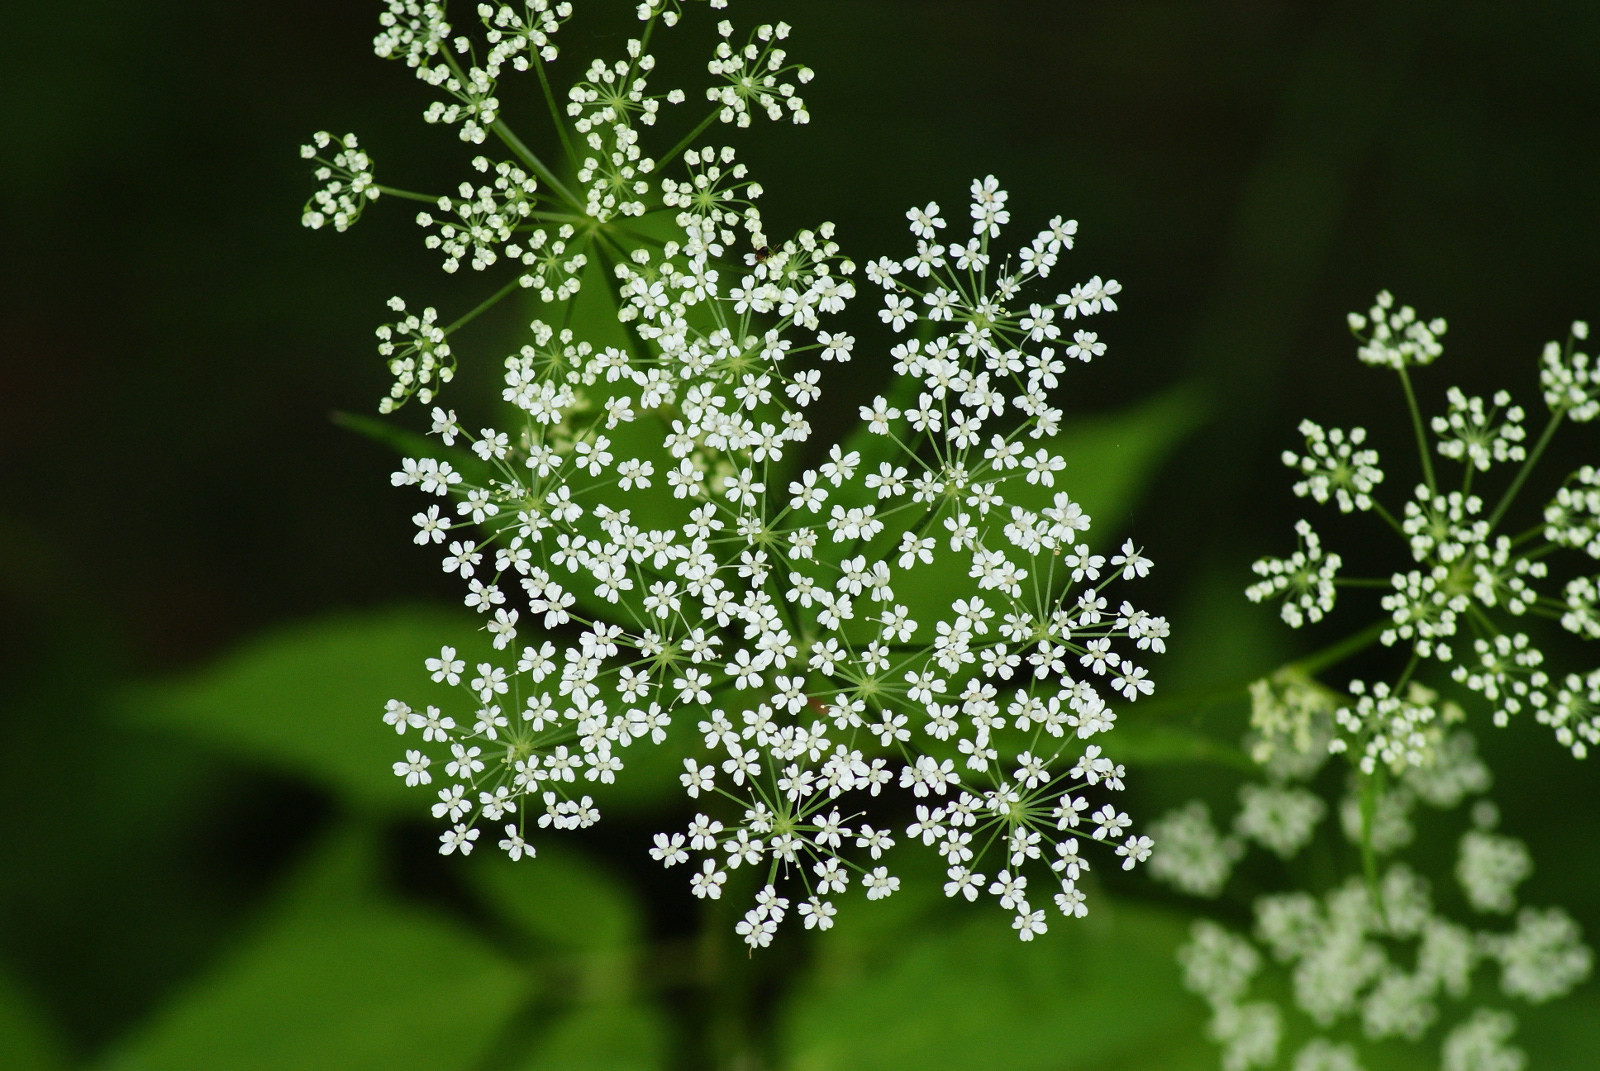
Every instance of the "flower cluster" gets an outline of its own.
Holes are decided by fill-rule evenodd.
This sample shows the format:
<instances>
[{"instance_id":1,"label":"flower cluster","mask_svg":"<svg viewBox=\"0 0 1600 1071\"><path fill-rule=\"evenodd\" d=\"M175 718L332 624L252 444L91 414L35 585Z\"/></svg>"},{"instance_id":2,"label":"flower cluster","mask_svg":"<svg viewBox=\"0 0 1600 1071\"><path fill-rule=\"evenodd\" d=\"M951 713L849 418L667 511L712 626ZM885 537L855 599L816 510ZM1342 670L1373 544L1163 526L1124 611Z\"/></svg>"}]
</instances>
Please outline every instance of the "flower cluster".
<instances>
[{"instance_id":1,"label":"flower cluster","mask_svg":"<svg viewBox=\"0 0 1600 1071\"><path fill-rule=\"evenodd\" d=\"M420 315L408 312L405 302L399 296L389 300L391 311L405 314L402 320L377 327L378 351L388 362L388 369L395 379L388 396L380 401L380 412L389 413L414 394L424 404L430 403L436 391L453 379L456 365L445 328L439 324L437 310L432 307L425 308Z\"/></svg>"},{"instance_id":2,"label":"flower cluster","mask_svg":"<svg viewBox=\"0 0 1600 1071\"><path fill-rule=\"evenodd\" d=\"M1246 596L1256 603L1280 594L1287 594L1280 610L1284 621L1292 627L1299 628L1306 622L1317 623L1334 607L1336 591L1334 579L1343 562L1337 554L1324 555L1320 540L1307 521L1301 520L1294 527L1301 543L1297 552L1288 559L1263 558L1254 564L1254 571L1265 579L1247 589Z\"/></svg>"},{"instance_id":3,"label":"flower cluster","mask_svg":"<svg viewBox=\"0 0 1600 1071\"><path fill-rule=\"evenodd\" d=\"M1123 598L1118 586L1148 575L1152 563L1130 540L1114 551L1090 543L1090 519L1062 488L1057 392L1069 363L1103 356L1107 345L1076 321L1116 309L1117 282L1094 277L1049 297L1029 297L1071 247L1077 223L1057 218L1013 256L995 244L1010 216L995 178L973 182L969 234L952 240L936 203L908 213L916 252L857 268L827 222L783 239L769 237L756 202L763 192L730 147L691 144L714 121L745 127L754 113L808 120L795 86L811 76L786 58L787 25L759 26L740 50L723 22L710 69L712 114L674 149L646 153L645 131L690 93L647 93L649 30L677 22L677 5L647 1L637 11L650 28L617 59L594 61L559 108L547 71L569 5L482 6L483 43L453 30L440 5L392 0L376 45L450 96L426 114L476 145L496 134L517 162L471 161L481 178L467 183L418 219L448 270L511 271L496 300L524 288L558 307L530 323L525 343L505 360L502 417L464 425L453 409L432 408L430 450L403 460L392 481L429 496L415 520L417 544L437 549L491 638L494 654L473 659L446 645L425 669L462 697L456 710L391 701L383 720L412 741L394 774L435 794L442 853L471 852L485 832L514 858L534 856L534 828L583 828L598 820L602 794L646 747L668 748L696 814L686 828L660 832L650 853L666 867L686 866L695 895L720 899L733 871L754 873L755 902L736 928L751 947L763 947L791 914L809 928L830 928L838 895L857 884L874 900L898 889L886 852L915 840L944 858L947 896L995 898L1023 941L1047 931L1046 907L1082 917L1091 840L1127 869L1148 858L1152 845L1115 801L1127 773L1101 745L1123 703L1153 692L1143 655L1164 652L1169 625ZM833 321L856 296L859 274L885 291L896 377L847 439L820 447L811 438L825 368L851 360L858 342ZM456 365L449 336L473 314L442 328L432 308L378 331L395 383L382 410L414 397L431 406ZM498 79L506 66L537 71L581 187L570 189L499 120ZM573 327L580 281L584 299L610 311L603 329ZM916 813L909 827L868 811L894 794Z\"/></svg>"},{"instance_id":4,"label":"flower cluster","mask_svg":"<svg viewBox=\"0 0 1600 1071\"><path fill-rule=\"evenodd\" d=\"M1565 345L1551 343L1543 353L1541 377L1550 418L1532 450L1526 447L1525 412L1502 390L1487 403L1452 387L1446 394L1447 411L1424 425L1407 370L1439 358L1444 321L1426 322L1384 293L1368 314L1350 314L1362 361L1397 371L1411 409L1424 477L1398 511L1389 511L1373 496L1385 477L1361 427L1346 432L1305 422L1306 454L1285 453L1284 462L1300 476L1293 492L1321 503L1332 501L1345 513L1372 513L1404 540L1414 566L1382 579L1339 578L1340 556L1322 552L1320 540L1304 520L1295 526L1302 548L1288 560L1265 558L1254 565L1263 580L1246 590L1253 602L1282 595L1284 619L1293 627L1316 622L1333 609L1339 586L1388 587L1380 601L1385 620L1376 637L1383 645L1409 649L1410 662L1395 683L1354 684L1337 718L1333 749L1352 748L1368 772L1379 762L1395 769L1428 764L1445 724L1460 711L1410 679L1429 661L1443 663L1452 679L1488 701L1497 726L1526 711L1553 728L1558 741L1580 759L1600 738L1600 681L1579 673L1552 674L1525 621L1546 618L1584 639L1600 636L1596 581L1582 574L1567 581L1558 596L1547 588L1554 553L1567 547L1599 558L1597 474L1587 467L1572 475L1544 509L1544 524L1515 535L1500 531L1507 512L1559 425L1600 416L1600 382L1589 358L1575 349L1588 327L1576 322ZM1474 491L1475 478L1506 462L1521 466L1493 503ZM1435 473L1433 453L1463 466L1459 489L1445 489Z\"/></svg>"},{"instance_id":5,"label":"flower cluster","mask_svg":"<svg viewBox=\"0 0 1600 1071\"><path fill-rule=\"evenodd\" d=\"M786 64L786 51L775 43L787 39L791 29L786 23L758 27L742 49L735 49L727 40L733 33L732 23L723 20L717 27L723 39L708 67L710 74L722 78L721 84L706 88L707 99L720 106L718 115L722 122L748 128L753 111L763 112L772 122L780 121L787 112L794 124L807 124L810 118L803 101L796 91L796 84L808 84L814 73L804 66Z\"/></svg>"},{"instance_id":6,"label":"flower cluster","mask_svg":"<svg viewBox=\"0 0 1600 1071\"><path fill-rule=\"evenodd\" d=\"M1274 1066L1287 1026L1285 1008L1269 999L1248 1000L1252 979L1270 965L1284 972L1293 1007L1316 1033L1355 1018L1365 1039L1419 1041L1442 1020L1441 1000L1467 1000L1480 965L1497 964L1502 994L1538 1004L1564 995L1589 976L1593 958L1572 919L1558 908L1521 910L1510 929L1474 930L1435 911L1429 882L1397 860L1373 883L1354 876L1317 897L1304 890L1259 896L1254 901L1255 931L1248 937L1200 920L1179 955L1186 985L1212 1006L1209 1034L1222 1048L1226 1071ZM1443 740L1430 767L1411 767L1376 803L1375 843L1384 855L1400 850L1414 839L1411 813L1419 802L1449 812L1475 797L1470 824L1459 840L1456 879L1474 913L1509 916L1517 909L1516 887L1532 873L1531 857L1521 841L1493 832L1499 812L1485 797L1491 779L1468 733L1459 730ZM1280 776L1242 786L1232 836L1218 834L1205 804L1197 800L1151 824L1158 844L1149 872L1191 896L1218 897L1249 840L1287 860L1309 845L1328 810L1321 796ZM1515 1023L1508 1013L1479 1007L1442 1035L1443 1068L1486 1066L1462 1061L1495 1051L1518 1067L1521 1054L1507 1044ZM1300 1048L1292 1067L1359 1069L1362 1065L1355 1044L1339 1044L1319 1033ZM1353 791L1340 805L1343 832L1352 842L1362 839L1361 801ZM1299 778L1315 773L1315 766L1297 769Z\"/></svg>"},{"instance_id":7,"label":"flower cluster","mask_svg":"<svg viewBox=\"0 0 1600 1071\"><path fill-rule=\"evenodd\" d=\"M302 224L313 230L331 223L337 232L343 232L358 221L368 202L380 197L380 189L374 184L372 160L359 146L357 136L350 133L338 139L326 131L319 131L313 137L312 142L301 146L301 158L314 161L319 165L314 172L315 179L325 184L307 201L302 213ZM319 154L332 146L337 150L330 159Z\"/></svg>"}]
</instances>

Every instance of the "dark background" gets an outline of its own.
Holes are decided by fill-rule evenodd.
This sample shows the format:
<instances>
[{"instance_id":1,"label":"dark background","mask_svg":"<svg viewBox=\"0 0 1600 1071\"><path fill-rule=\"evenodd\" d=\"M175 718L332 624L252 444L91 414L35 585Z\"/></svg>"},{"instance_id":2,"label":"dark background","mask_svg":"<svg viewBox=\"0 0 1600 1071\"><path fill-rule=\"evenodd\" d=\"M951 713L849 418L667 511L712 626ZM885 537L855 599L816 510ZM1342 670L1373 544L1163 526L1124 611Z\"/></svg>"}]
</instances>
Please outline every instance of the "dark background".
<instances>
[{"instance_id":1,"label":"dark background","mask_svg":"<svg viewBox=\"0 0 1600 1071\"><path fill-rule=\"evenodd\" d=\"M331 423L332 410L368 412L387 383L370 334L392 292L455 311L472 303L479 279L441 276L401 206L383 201L348 235L302 230L297 216L312 183L296 148L313 130L358 131L384 183L433 190L472 153L418 120L424 99L407 71L371 56L376 3L86 3L8 5L7 99L0 113L4 315L0 315L0 630L0 953L75 1055L90 1057L218 956L265 886L327 818L329 801L302 783L120 728L103 710L120 683L194 668L262 629L336 609L456 594L407 536L411 500L388 487L389 454ZM1595 239L1600 219L1600 6L1575 0L1539 4L1230 0L1060 2L833 0L782 7L797 27L792 52L815 69L809 128L757 129L740 141L768 189L773 231L830 217L860 259L904 249L904 207L938 198L955 221L971 177L994 172L1009 189L1017 234L1060 212L1082 223L1065 274L1119 278L1122 310L1102 327L1111 354L1074 381L1071 413L1108 411L1186 383L1208 401L1209 422L1166 467L1130 522L1160 566L1144 600L1176 618L1175 670L1190 683L1229 678L1230 651L1210 644L1230 629L1290 642L1238 595L1254 555L1284 551L1299 504L1277 459L1301 417L1373 427L1397 499L1411 479L1402 405L1387 376L1358 365L1342 318L1383 287L1450 325L1445 362L1417 377L1425 408L1438 410L1445 385L1509 390L1539 418L1534 364L1540 344L1600 309ZM1496 744L1508 829L1528 837L1541 864L1537 902L1565 902L1597 934L1594 773L1521 728ZM1563 439L1538 491L1596 452L1588 427ZM861 358L856 391L887 371ZM563 42L574 65L589 52L578 37ZM758 8L736 1L731 15L744 27Z\"/></svg>"}]
</instances>

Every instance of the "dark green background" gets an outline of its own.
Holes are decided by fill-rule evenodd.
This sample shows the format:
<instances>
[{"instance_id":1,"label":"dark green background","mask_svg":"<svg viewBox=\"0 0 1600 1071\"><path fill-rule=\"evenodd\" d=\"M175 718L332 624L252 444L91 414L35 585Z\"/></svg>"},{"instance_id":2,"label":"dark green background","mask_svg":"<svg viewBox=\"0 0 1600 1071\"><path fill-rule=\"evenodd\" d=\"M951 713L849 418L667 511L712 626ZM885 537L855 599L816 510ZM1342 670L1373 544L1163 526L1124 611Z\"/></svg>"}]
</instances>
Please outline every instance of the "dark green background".
<instances>
[{"instance_id":1,"label":"dark green background","mask_svg":"<svg viewBox=\"0 0 1600 1071\"><path fill-rule=\"evenodd\" d=\"M0 466L0 973L67 1059L88 1064L197 987L285 908L281 889L351 827L367 829L386 896L484 933L483 905L432 858L428 828L366 817L315 778L189 734L139 727L127 713L129 684L195 672L254 635L335 612L455 599L455 590L406 536L413 500L389 487L387 452L331 424L330 411L369 412L386 383L369 334L391 293L458 311L474 302L481 279L441 276L401 206L383 202L347 236L303 231L297 212L312 183L295 149L313 129L357 130L386 183L433 190L454 179L469 151L418 120L424 98L406 70L371 56L375 3L11 3L0 146L5 312L0 317ZM1409 480L1402 404L1385 377L1357 364L1342 318L1382 287L1451 323L1445 362L1417 378L1429 409L1451 382L1481 392L1504 386L1533 407L1537 348L1577 316L1599 317L1600 9L1588 2L984 2L853 0L761 6L733 3L741 27L774 10L796 24L793 53L816 69L809 128L758 129L738 139L766 186L773 232L830 217L860 258L904 249L904 207L936 198L957 213L970 177L994 172L1009 189L1017 234L1061 211L1082 223L1066 275L1119 278L1123 310L1102 326L1111 354L1074 379L1067 408L1076 415L1118 409L1176 387L1198 399L1207 417L1120 522L1159 562L1143 600L1177 623L1163 687L1196 687L1274 664L1296 648L1239 594L1254 555L1284 548L1301 509L1276 458L1300 417L1373 426L1397 498ZM1564 759L1534 726L1488 738L1508 828L1531 841L1539 867L1528 898L1565 904L1600 935L1596 771ZM686 896L653 877L623 877L653 905L639 926L668 942L696 928ZM1144 814L1215 780L1206 767L1141 770ZM649 816L625 819L590 845L620 873L635 874ZM761 969L755 1004L771 1006L807 955L795 946ZM1600 451L1595 429L1564 438L1539 490ZM463 352L492 373L503 331L521 312L463 339ZM888 369L863 352L842 392L870 392ZM1550 1040L1548 1067L1581 1066L1600 1052ZM564 40L569 72L608 31L589 28ZM516 1065L515 1037L483 1059ZM694 1067L699 1049L679 1039L675 1060ZM1128 897L1171 902L1137 884Z\"/></svg>"}]
</instances>

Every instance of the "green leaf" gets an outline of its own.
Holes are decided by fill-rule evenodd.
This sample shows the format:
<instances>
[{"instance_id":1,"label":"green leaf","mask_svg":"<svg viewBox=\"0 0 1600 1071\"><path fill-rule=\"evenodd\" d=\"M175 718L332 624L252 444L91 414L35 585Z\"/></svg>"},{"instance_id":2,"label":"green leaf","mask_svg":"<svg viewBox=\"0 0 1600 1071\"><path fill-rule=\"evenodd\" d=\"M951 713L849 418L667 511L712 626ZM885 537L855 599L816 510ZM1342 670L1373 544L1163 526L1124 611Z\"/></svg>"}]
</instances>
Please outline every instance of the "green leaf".
<instances>
[{"instance_id":1,"label":"green leaf","mask_svg":"<svg viewBox=\"0 0 1600 1071\"><path fill-rule=\"evenodd\" d=\"M12 1071L56 1071L67 1066L60 1043L39 1007L22 985L6 972L0 971L0 1067Z\"/></svg>"},{"instance_id":2,"label":"green leaf","mask_svg":"<svg viewBox=\"0 0 1600 1071\"><path fill-rule=\"evenodd\" d=\"M562 949L615 949L633 946L640 936L639 906L630 888L589 860L558 843L539 845L536 860L514 862L500 854L474 857L468 871L480 892L504 917L528 935L549 946Z\"/></svg>"},{"instance_id":3,"label":"green leaf","mask_svg":"<svg viewBox=\"0 0 1600 1071\"><path fill-rule=\"evenodd\" d=\"M209 667L189 676L131 689L119 703L128 718L143 725L163 727L327 785L360 806L418 808L422 798L392 774L392 763L402 756L404 741L380 721L385 702L398 697L418 707L428 703L459 708L461 703L447 686L431 682L423 661L451 643L470 664L492 651L478 619L458 610L419 606L339 614L268 633L245 644Z\"/></svg>"},{"instance_id":4,"label":"green leaf","mask_svg":"<svg viewBox=\"0 0 1600 1071\"><path fill-rule=\"evenodd\" d=\"M940 1066L975 1071L1073 1071L1150 1060L1149 1068L1166 1067L1165 1054L1190 1047L1202 1029L1204 1005L1181 990L1174 951L1186 934L1180 917L1100 897L1086 920L1051 919L1051 932L1027 945L1016 940L997 911L963 912L945 926L910 929L854 971L833 971L803 988L782 1017L782 1045L789 1071L883 1071Z\"/></svg>"},{"instance_id":5,"label":"green leaf","mask_svg":"<svg viewBox=\"0 0 1600 1071\"><path fill-rule=\"evenodd\" d=\"M1512 1042L1529 1050L1531 1068L1563 1068L1600 1067L1600 985L1592 980L1570 996L1540 1006L1520 1006L1514 1009L1519 1021L1519 1029Z\"/></svg>"},{"instance_id":6,"label":"green leaf","mask_svg":"<svg viewBox=\"0 0 1600 1071\"><path fill-rule=\"evenodd\" d=\"M637 1004L583 1008L555 1023L526 1062L514 1065L516 1071L655 1071L667 1065L666 1028L659 1013L649 1007Z\"/></svg>"},{"instance_id":7,"label":"green leaf","mask_svg":"<svg viewBox=\"0 0 1600 1071\"><path fill-rule=\"evenodd\" d=\"M1142 723L1138 719L1139 711L1136 707L1123 710L1114 733L1104 742L1108 753L1118 761L1137 766L1154 766L1199 763L1208 763L1229 766L1251 775L1259 774L1261 768L1241 749L1218 741L1196 730L1184 726Z\"/></svg>"},{"instance_id":8,"label":"green leaf","mask_svg":"<svg viewBox=\"0 0 1600 1071\"><path fill-rule=\"evenodd\" d=\"M448 462L470 482L483 485L497 475L490 465L467 449L445 445L442 440L409 430L391 418L380 419L342 411L331 413L332 422L370 440L389 447L400 457L431 458Z\"/></svg>"},{"instance_id":9,"label":"green leaf","mask_svg":"<svg viewBox=\"0 0 1600 1071\"><path fill-rule=\"evenodd\" d=\"M478 940L441 920L388 901L368 891L369 850L360 833L336 836L286 893L283 909L219 967L118 1046L101 1066L107 1071L300 1071L464 1071L477 1066L528 992L527 977Z\"/></svg>"},{"instance_id":10,"label":"green leaf","mask_svg":"<svg viewBox=\"0 0 1600 1071\"><path fill-rule=\"evenodd\" d=\"M1062 433L1047 445L1066 459L1067 467L1058 477L1055 489L1013 484L1010 497L1022 502L1025 494L1032 491L1038 502L1023 502L1031 506L1047 505L1056 491L1065 490L1092 517L1096 545L1107 545L1120 536L1132 519L1132 512L1164 460L1198 427L1205 413L1196 393L1186 388L1180 388L1120 413L1069 418Z\"/></svg>"}]
</instances>

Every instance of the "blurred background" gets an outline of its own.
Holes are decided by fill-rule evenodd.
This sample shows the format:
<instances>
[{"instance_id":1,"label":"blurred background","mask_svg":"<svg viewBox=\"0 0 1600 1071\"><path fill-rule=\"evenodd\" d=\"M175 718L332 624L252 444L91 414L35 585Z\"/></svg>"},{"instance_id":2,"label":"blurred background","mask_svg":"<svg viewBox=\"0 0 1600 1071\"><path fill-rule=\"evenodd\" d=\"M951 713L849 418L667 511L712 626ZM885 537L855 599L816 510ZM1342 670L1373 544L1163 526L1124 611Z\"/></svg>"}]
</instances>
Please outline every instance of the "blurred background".
<instances>
[{"instance_id":1,"label":"blurred background","mask_svg":"<svg viewBox=\"0 0 1600 1071\"><path fill-rule=\"evenodd\" d=\"M535 869L438 861L420 802L394 793L377 709L418 678L417 661L457 619L457 591L408 537L414 498L389 487L392 453L334 423L335 412L371 413L388 380L370 335L391 293L452 313L475 304L482 279L442 276L401 204L381 200L348 235L302 230L298 212L313 183L297 149L313 130L357 131L385 184L442 189L473 153L419 117L426 99L408 71L371 55L377 2L285 0L267 5L85 1L8 5L11 79L0 115L3 287L0 567L0 1068L977 1068L1216 1067L1199 1002L1178 991L1171 950L1192 908L1144 881L1112 882L1110 918L1020 956L1002 921L906 896L824 943L793 938L754 962L705 936L729 928L648 865L642 848L682 805L643 790L589 837L552 844ZM1535 414L1538 348L1578 317L1600 317L1600 8L1593 4L1354 0L818 0L784 5L735 2L738 26L778 14L796 24L792 53L815 69L809 128L757 128L737 141L766 186L773 233L828 218L860 259L905 249L904 208L935 198L954 210L972 177L994 173L1009 190L1016 235L1061 212L1082 224L1066 275L1121 280L1121 312L1101 326L1110 354L1070 381L1069 414L1108 435L1109 525L1134 536L1159 563L1143 601L1174 619L1173 653L1152 671L1168 695L1247 678L1364 623L1365 606L1303 638L1241 597L1253 557L1286 551L1302 504L1277 460L1301 418L1372 427L1397 499L1413 479L1402 400L1388 377L1358 365L1342 318L1382 288L1450 323L1445 360L1417 377L1425 409L1439 411L1448 384L1483 394L1504 385ZM1539 726L1484 736L1508 830L1528 840L1539 867L1525 899L1563 905L1600 936L1600 772L1564 758ZM1521 1016L1534 1067L1600 1067L1600 1005L1592 982L1567 1003ZM1136 814L1153 815L1199 791L1226 801L1240 774L1188 754L1136 773ZM485 386L526 307L463 334L463 397ZM1564 436L1533 490L1543 495L1600 448L1592 426ZM561 64L618 46L628 22L574 24ZM1196 711L1193 727L1230 743L1244 723L1242 703ZM872 394L889 370L867 350L841 391ZM863 300L858 337L880 341Z\"/></svg>"}]
</instances>

